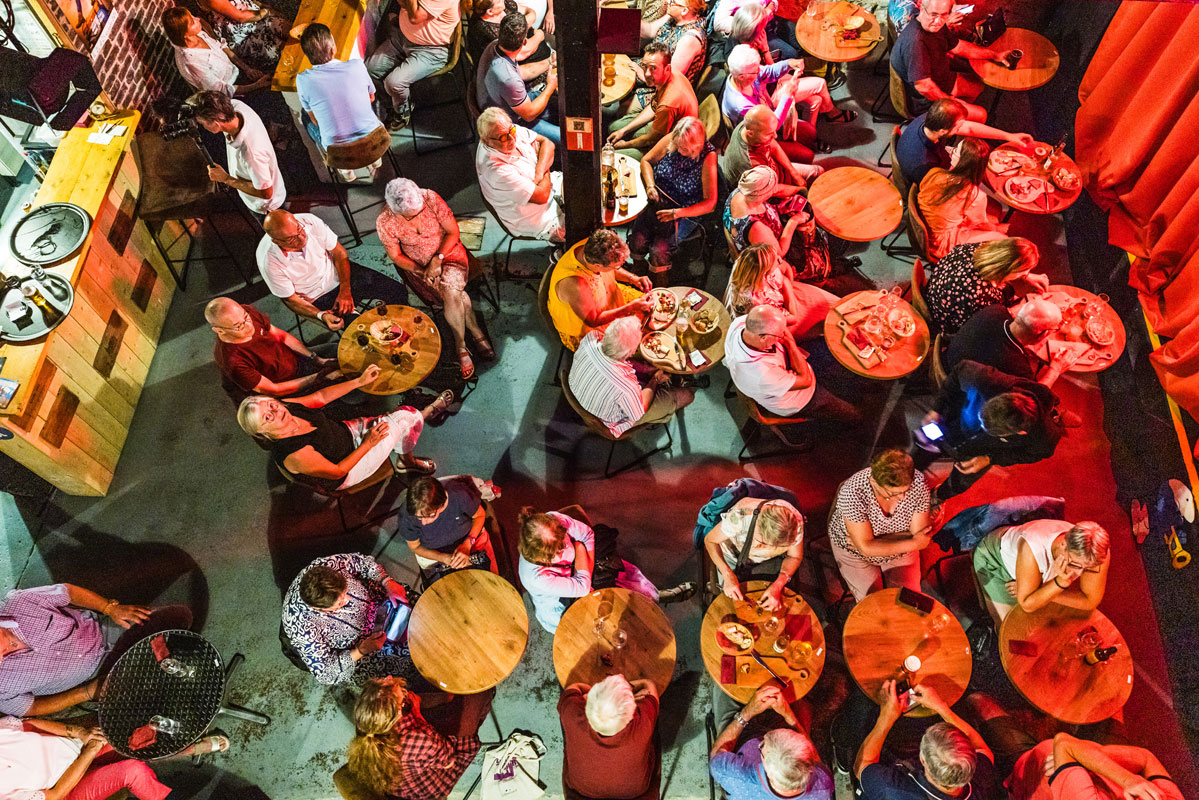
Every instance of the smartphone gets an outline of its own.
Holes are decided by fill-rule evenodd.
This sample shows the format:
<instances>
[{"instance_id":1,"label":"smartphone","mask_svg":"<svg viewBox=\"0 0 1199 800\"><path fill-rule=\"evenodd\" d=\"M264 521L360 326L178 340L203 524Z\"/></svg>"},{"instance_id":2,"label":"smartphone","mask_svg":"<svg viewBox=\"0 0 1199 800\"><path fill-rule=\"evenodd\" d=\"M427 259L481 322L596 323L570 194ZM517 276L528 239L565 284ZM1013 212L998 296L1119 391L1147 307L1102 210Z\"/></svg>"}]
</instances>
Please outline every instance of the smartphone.
<instances>
[{"instance_id":1,"label":"smartphone","mask_svg":"<svg viewBox=\"0 0 1199 800\"><path fill-rule=\"evenodd\" d=\"M411 612L411 607L405 604L398 604L391 612L385 627L387 641L395 641L403 636L406 632Z\"/></svg>"},{"instance_id":2,"label":"smartphone","mask_svg":"<svg viewBox=\"0 0 1199 800\"><path fill-rule=\"evenodd\" d=\"M938 424L934 421L922 425L921 431L926 438L931 441L935 441L941 439L945 434Z\"/></svg>"},{"instance_id":3,"label":"smartphone","mask_svg":"<svg viewBox=\"0 0 1199 800\"><path fill-rule=\"evenodd\" d=\"M921 614L929 614L934 608L934 600L929 596L906 587L901 587L897 600L899 604L907 607Z\"/></svg>"},{"instance_id":4,"label":"smartphone","mask_svg":"<svg viewBox=\"0 0 1199 800\"><path fill-rule=\"evenodd\" d=\"M952 7L952 11L963 15L967 15L973 13L975 9L975 4L969 4L967 5L960 5Z\"/></svg>"},{"instance_id":5,"label":"smartphone","mask_svg":"<svg viewBox=\"0 0 1199 800\"><path fill-rule=\"evenodd\" d=\"M911 690L909 683L906 679L901 678L896 681L895 689L900 708L906 710L911 704L910 694Z\"/></svg>"}]
</instances>

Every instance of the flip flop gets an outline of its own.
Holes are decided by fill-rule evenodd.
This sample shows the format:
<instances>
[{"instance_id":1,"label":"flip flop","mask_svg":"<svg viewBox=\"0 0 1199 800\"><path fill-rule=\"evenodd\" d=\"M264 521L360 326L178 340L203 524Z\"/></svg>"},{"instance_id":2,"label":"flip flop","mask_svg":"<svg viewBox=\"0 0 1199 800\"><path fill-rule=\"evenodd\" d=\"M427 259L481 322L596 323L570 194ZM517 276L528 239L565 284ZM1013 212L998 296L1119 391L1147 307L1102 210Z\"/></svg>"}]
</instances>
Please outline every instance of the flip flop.
<instances>
[{"instance_id":1,"label":"flip flop","mask_svg":"<svg viewBox=\"0 0 1199 800\"><path fill-rule=\"evenodd\" d=\"M412 463L397 462L393 467L395 474L407 474L411 473L421 475L430 475L436 472L436 462L431 459L421 458L414 457Z\"/></svg>"},{"instance_id":2,"label":"flip flop","mask_svg":"<svg viewBox=\"0 0 1199 800\"><path fill-rule=\"evenodd\" d=\"M219 728L213 728L208 735L200 739L192 745L191 758L194 764L199 764L203 756L229 751L230 741L227 734Z\"/></svg>"},{"instance_id":3,"label":"flip flop","mask_svg":"<svg viewBox=\"0 0 1199 800\"><path fill-rule=\"evenodd\" d=\"M469 351L465 348L458 351L458 358L462 380L470 380L475 374L475 367Z\"/></svg>"}]
</instances>

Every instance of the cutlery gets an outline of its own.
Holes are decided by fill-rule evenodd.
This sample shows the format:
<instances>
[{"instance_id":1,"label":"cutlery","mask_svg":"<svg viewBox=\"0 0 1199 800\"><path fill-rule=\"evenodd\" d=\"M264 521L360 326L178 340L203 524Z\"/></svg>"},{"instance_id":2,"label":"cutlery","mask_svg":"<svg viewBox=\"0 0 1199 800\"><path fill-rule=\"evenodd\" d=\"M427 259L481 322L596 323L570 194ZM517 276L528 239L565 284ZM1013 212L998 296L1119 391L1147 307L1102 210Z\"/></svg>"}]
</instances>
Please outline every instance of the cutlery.
<instances>
[{"instance_id":1,"label":"cutlery","mask_svg":"<svg viewBox=\"0 0 1199 800\"><path fill-rule=\"evenodd\" d=\"M750 654L752 658L777 680L778 680L785 685L789 682L777 674L756 651L751 650Z\"/></svg>"}]
</instances>

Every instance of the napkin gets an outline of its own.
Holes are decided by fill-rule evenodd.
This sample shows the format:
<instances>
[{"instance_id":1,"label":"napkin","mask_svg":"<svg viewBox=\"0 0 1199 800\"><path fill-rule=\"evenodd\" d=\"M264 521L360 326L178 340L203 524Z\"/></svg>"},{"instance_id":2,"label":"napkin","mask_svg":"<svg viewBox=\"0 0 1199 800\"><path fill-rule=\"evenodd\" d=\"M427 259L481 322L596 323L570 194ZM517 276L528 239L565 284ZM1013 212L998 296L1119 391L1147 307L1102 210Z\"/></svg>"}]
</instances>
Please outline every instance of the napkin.
<instances>
[{"instance_id":1,"label":"napkin","mask_svg":"<svg viewBox=\"0 0 1199 800\"><path fill-rule=\"evenodd\" d=\"M153 745L156 741L157 732L153 725L147 724L134 730L130 736L128 742L130 750L136 751Z\"/></svg>"},{"instance_id":2,"label":"napkin","mask_svg":"<svg viewBox=\"0 0 1199 800\"><path fill-rule=\"evenodd\" d=\"M699 310L707 301L709 297L692 288L685 296L684 299L687 300L693 310Z\"/></svg>"},{"instance_id":3,"label":"napkin","mask_svg":"<svg viewBox=\"0 0 1199 800\"><path fill-rule=\"evenodd\" d=\"M1009 641L1009 650L1012 654L1021 656L1034 657L1038 654L1038 649L1035 643L1025 640L1018 640L1014 639Z\"/></svg>"},{"instance_id":4,"label":"napkin","mask_svg":"<svg viewBox=\"0 0 1199 800\"><path fill-rule=\"evenodd\" d=\"M1080 357L1073 362L1077 364L1088 351L1092 351L1092 347L1089 343L1085 342L1062 341L1054 339L1049 339L1046 343L1046 351L1050 361L1060 353L1067 354L1075 354Z\"/></svg>"},{"instance_id":5,"label":"napkin","mask_svg":"<svg viewBox=\"0 0 1199 800\"><path fill-rule=\"evenodd\" d=\"M800 641L807 642L811 640L812 627L809 615L805 613L787 615L784 629L787 635L794 641Z\"/></svg>"},{"instance_id":6,"label":"napkin","mask_svg":"<svg viewBox=\"0 0 1199 800\"><path fill-rule=\"evenodd\" d=\"M159 663L166 658L169 657L170 653L167 647L165 639L165 634L159 634L152 639L150 645L156 659Z\"/></svg>"},{"instance_id":7,"label":"napkin","mask_svg":"<svg viewBox=\"0 0 1199 800\"><path fill-rule=\"evenodd\" d=\"M721 676L719 681L723 684L734 684L736 680L736 661L735 657L726 654L721 656L721 665L720 670Z\"/></svg>"}]
</instances>

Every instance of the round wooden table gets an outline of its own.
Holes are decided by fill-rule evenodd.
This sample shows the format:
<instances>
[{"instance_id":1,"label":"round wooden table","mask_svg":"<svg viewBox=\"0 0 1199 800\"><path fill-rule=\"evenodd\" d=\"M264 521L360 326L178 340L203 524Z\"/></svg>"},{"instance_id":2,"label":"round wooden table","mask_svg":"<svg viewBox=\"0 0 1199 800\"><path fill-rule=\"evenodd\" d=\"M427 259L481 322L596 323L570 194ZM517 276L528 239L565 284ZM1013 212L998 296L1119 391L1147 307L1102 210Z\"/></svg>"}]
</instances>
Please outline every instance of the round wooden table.
<instances>
[{"instance_id":1,"label":"round wooden table","mask_svg":"<svg viewBox=\"0 0 1199 800\"><path fill-rule=\"evenodd\" d=\"M553 658L558 680L564 688L575 683L592 685L614 674L621 674L628 680L649 679L661 693L671 683L676 661L676 643L670 621L658 605L642 594L621 588L608 588L595 591L575 601L565 612L554 635ZM612 646L611 636L615 629L623 630L627 637L626 645L618 650ZM606 619L603 630L597 634L596 622L603 615Z\"/></svg>"},{"instance_id":2,"label":"round wooden table","mask_svg":"<svg viewBox=\"0 0 1199 800\"><path fill-rule=\"evenodd\" d=\"M824 337L831 353L842 366L858 375L881 380L890 380L905 376L917 369L929 351L931 339L928 325L909 303L893 294L879 290L863 290L846 296L830 309L824 324ZM888 294L892 295L888 302L909 313L915 325L915 331L907 336L900 336L885 325L879 333L870 333L863 328L863 323ZM867 358L861 355L861 350L846 338L850 331L856 328L875 349Z\"/></svg>"},{"instance_id":3,"label":"round wooden table","mask_svg":"<svg viewBox=\"0 0 1199 800\"><path fill-rule=\"evenodd\" d=\"M604 226L619 226L631 221L645 209L648 200L640 170L640 165L638 161L624 154L615 153L615 166L622 177L617 188L618 196L617 207L612 209L602 208L602 218ZM621 194L627 195L628 203L626 211L620 212L619 198Z\"/></svg>"},{"instance_id":4,"label":"round wooden table","mask_svg":"<svg viewBox=\"0 0 1199 800\"><path fill-rule=\"evenodd\" d=\"M1010 50L1021 50L1023 54L1015 69L1009 69L1004 65L988 59L970 59L971 66L986 85L999 90L1024 91L1037 88L1050 81L1058 69L1060 58L1056 47L1045 37L1034 31L1021 28L1008 28L989 48L1001 53Z\"/></svg>"},{"instance_id":5,"label":"round wooden table","mask_svg":"<svg viewBox=\"0 0 1199 800\"><path fill-rule=\"evenodd\" d=\"M599 81L600 79L601 105L605 105L619 101L628 95L632 90L636 81L636 76L631 58L624 54L603 54L601 57ZM604 70L608 65L605 60L610 58L614 60L611 65L615 70L614 83L611 87L604 85ZM626 7L622 4L616 7Z\"/></svg>"},{"instance_id":6,"label":"round wooden table","mask_svg":"<svg viewBox=\"0 0 1199 800\"><path fill-rule=\"evenodd\" d=\"M806 618L807 633L795 639L810 643L812 651L804 663L795 667L773 650L773 645L777 635L760 630L760 623L772 615L757 609L755 601L771 583L763 580L754 580L745 584L743 591L747 601L736 602L722 593L717 596L706 611L701 624L701 654L707 670L715 683L729 696L740 703L747 703L759 687L773 677L749 655L727 655L734 660L734 682L722 683L722 662L726 655L719 647L716 637L717 627L728 618L757 626L754 649L779 676L789 681L797 699L807 694L820 677L826 657L825 639L822 627L810 605L801 597L789 589L784 589L784 606L787 610L788 628L799 625L801 631L805 623L800 618Z\"/></svg>"},{"instance_id":7,"label":"round wooden table","mask_svg":"<svg viewBox=\"0 0 1199 800\"><path fill-rule=\"evenodd\" d=\"M809 7L815 6L815 13L812 17L805 12L799 13L795 21L795 38L805 51L826 62L838 63L853 62L866 57L878 43L885 39L885 31L873 14L862 7L846 0L837 0L833 2L818 2L814 0ZM840 36L846 20L854 16L865 19L865 23L858 29L860 33L857 39L845 40Z\"/></svg>"},{"instance_id":8,"label":"round wooden table","mask_svg":"<svg viewBox=\"0 0 1199 800\"><path fill-rule=\"evenodd\" d=\"M897 603L900 589L888 588L870 594L850 612L843 630L843 654L854 680L865 694L876 702L883 682L903 676L902 665L907 656L916 655L922 662L912 684L932 686L948 706L961 698L969 682L972 669L972 657L969 643L961 624L943 604L933 598L933 610L925 616ZM914 706L906 716L929 716L934 712L922 706ZM945 625L935 633L931 627L940 618Z\"/></svg>"},{"instance_id":9,"label":"round wooden table","mask_svg":"<svg viewBox=\"0 0 1199 800\"><path fill-rule=\"evenodd\" d=\"M1089 724L1108 719L1124 706L1131 693L1133 680L1133 660L1123 637L1107 617L1098 610L1087 612L1053 603L1031 614L1016 606L1008 615L999 630L1000 658L1005 671L1015 687L1029 703L1058 720L1074 724ZM1079 651L1078 641L1081 631L1094 627L1100 647L1116 645L1118 649L1110 659L1095 665L1088 665Z\"/></svg>"},{"instance_id":10,"label":"round wooden table","mask_svg":"<svg viewBox=\"0 0 1199 800\"><path fill-rule=\"evenodd\" d=\"M522 658L528 639L529 623L523 600L515 588L501 577L485 570L465 569L450 573L437 581L421 595L413 608L408 630L408 639L412 660L418 671L433 684L452 694L473 694L492 688L510 674Z\"/></svg>"},{"instance_id":11,"label":"round wooden table","mask_svg":"<svg viewBox=\"0 0 1199 800\"><path fill-rule=\"evenodd\" d=\"M1081 171L1075 162L1063 152L1057 155L1049 170L1043 169L1044 157L1031 156L1033 164L1027 167L1017 167L999 174L989 167L984 171L985 183L1008 206L1031 214L1056 214L1071 206L1082 193L1082 181L1073 189L1065 190L1053 184L1051 174L1060 169L1065 169L1080 177ZM1006 186L1012 177L1035 177L1044 180L1049 184L1051 191L1041 195L1030 202L1018 201L1008 193ZM1024 153L1023 149L1016 145L1008 143L995 149ZM1036 141L1033 147L1044 148L1046 155L1053 149L1050 145Z\"/></svg>"},{"instance_id":12,"label":"round wooden table","mask_svg":"<svg viewBox=\"0 0 1199 800\"><path fill-rule=\"evenodd\" d=\"M1097 295L1079 287L1067 285L1052 285L1040 297L1050 301L1063 310L1063 326L1032 349L1033 353L1046 362L1050 361L1052 350L1062 346L1079 346L1071 343L1080 343L1088 348L1070 368L1069 372L1098 372L1110 367L1121 356L1126 344L1126 332L1118 313ZM1108 321L1115 335L1113 341L1104 347L1096 345L1085 335L1085 321L1082 315L1083 304L1097 300L1101 307L1100 315ZM1018 312L1023 302L1012 309L1013 314Z\"/></svg>"},{"instance_id":13,"label":"round wooden table","mask_svg":"<svg viewBox=\"0 0 1199 800\"><path fill-rule=\"evenodd\" d=\"M811 185L807 198L812 207L817 223L830 234L849 241L864 242L880 239L892 232L899 224L903 215L903 205L899 192L885 176L865 167L838 167L822 173Z\"/></svg>"},{"instance_id":14,"label":"round wooden table","mask_svg":"<svg viewBox=\"0 0 1199 800\"><path fill-rule=\"evenodd\" d=\"M338 347L337 356L340 369L345 375L358 375L370 364L379 365L380 373L374 382L360 391L377 395L391 395L405 391L419 384L432 370L440 357L441 339L436 325L428 314L412 307L401 305L386 305L382 317L375 308L366 312L345 325ZM375 342L370 333L371 325L383 318L407 332L411 338L402 345L388 348Z\"/></svg>"},{"instance_id":15,"label":"round wooden table","mask_svg":"<svg viewBox=\"0 0 1199 800\"><path fill-rule=\"evenodd\" d=\"M673 337L682 344L682 367L678 358L678 350L672 359L647 359L644 350L638 351L647 362L664 371L673 374L700 374L712 368L723 359L725 334L732 322L732 318L726 307L713 295L703 290L689 287L669 287L670 291L681 301L685 297L689 297L693 305L699 301L698 311L716 316L716 327L701 335L689 327L679 336L673 323L667 326L664 332ZM698 365L692 359L692 352L702 353L703 359Z\"/></svg>"}]
</instances>

